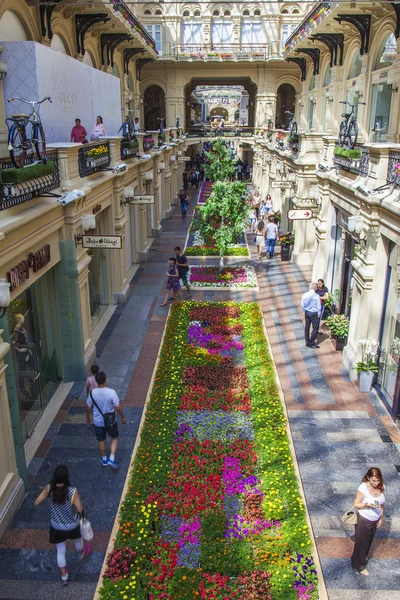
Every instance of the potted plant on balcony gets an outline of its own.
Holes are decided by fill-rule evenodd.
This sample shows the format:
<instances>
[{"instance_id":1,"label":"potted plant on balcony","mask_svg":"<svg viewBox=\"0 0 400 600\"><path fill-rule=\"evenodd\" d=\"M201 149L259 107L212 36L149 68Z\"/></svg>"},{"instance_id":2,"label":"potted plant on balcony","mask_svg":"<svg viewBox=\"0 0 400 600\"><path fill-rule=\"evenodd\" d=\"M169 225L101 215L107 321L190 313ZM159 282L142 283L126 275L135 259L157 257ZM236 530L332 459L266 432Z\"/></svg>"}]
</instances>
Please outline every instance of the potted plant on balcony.
<instances>
[{"instance_id":1,"label":"potted plant on balcony","mask_svg":"<svg viewBox=\"0 0 400 600\"><path fill-rule=\"evenodd\" d=\"M289 261L291 254L291 249L294 243L295 238L295 234L293 230L293 232L288 232L279 236L279 240L281 247L281 261Z\"/></svg>"},{"instance_id":2,"label":"potted plant on balcony","mask_svg":"<svg viewBox=\"0 0 400 600\"><path fill-rule=\"evenodd\" d=\"M358 341L361 349L361 361L358 361L355 368L359 376L359 392L368 392L371 390L374 374L378 372L377 358L379 354L377 354L379 345L377 341L373 339L363 339Z\"/></svg>"},{"instance_id":3,"label":"potted plant on balcony","mask_svg":"<svg viewBox=\"0 0 400 600\"><path fill-rule=\"evenodd\" d=\"M331 333L331 338L335 340L335 347L337 351L342 351L347 342L347 338L349 330L349 318L342 314L332 315L327 318L326 324Z\"/></svg>"}]
</instances>

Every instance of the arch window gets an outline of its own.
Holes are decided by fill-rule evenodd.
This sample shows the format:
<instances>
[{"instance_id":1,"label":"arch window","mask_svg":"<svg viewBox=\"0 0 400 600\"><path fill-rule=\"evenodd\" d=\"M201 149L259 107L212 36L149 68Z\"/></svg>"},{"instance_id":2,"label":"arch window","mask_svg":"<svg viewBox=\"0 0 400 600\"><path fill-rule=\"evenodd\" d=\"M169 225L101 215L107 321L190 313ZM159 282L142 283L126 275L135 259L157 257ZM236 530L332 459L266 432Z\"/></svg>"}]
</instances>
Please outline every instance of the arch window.
<instances>
[{"instance_id":1,"label":"arch window","mask_svg":"<svg viewBox=\"0 0 400 600\"><path fill-rule=\"evenodd\" d=\"M348 79L352 79L358 77L361 73L362 65L362 61L361 56L359 50L357 50L354 54L352 60L351 65L349 70Z\"/></svg>"},{"instance_id":2,"label":"arch window","mask_svg":"<svg viewBox=\"0 0 400 600\"><path fill-rule=\"evenodd\" d=\"M316 76L312 75L310 81L309 87L309 91L313 90L315 87L315 77Z\"/></svg>"},{"instance_id":3,"label":"arch window","mask_svg":"<svg viewBox=\"0 0 400 600\"><path fill-rule=\"evenodd\" d=\"M219 19L213 19L212 26L212 43L218 45L230 45L232 38L232 22L230 18L221 18Z\"/></svg>"},{"instance_id":4,"label":"arch window","mask_svg":"<svg viewBox=\"0 0 400 600\"><path fill-rule=\"evenodd\" d=\"M200 17L201 15L200 11L199 10L195 10L197 11L194 11L194 16L196 17Z\"/></svg>"},{"instance_id":5,"label":"arch window","mask_svg":"<svg viewBox=\"0 0 400 600\"><path fill-rule=\"evenodd\" d=\"M300 13L299 9L296 8L292 10L292 14L300 14Z\"/></svg>"},{"instance_id":6,"label":"arch window","mask_svg":"<svg viewBox=\"0 0 400 600\"><path fill-rule=\"evenodd\" d=\"M67 55L68 53L66 47L62 38L57 34L53 34L53 35L50 46L53 50L60 52Z\"/></svg>"},{"instance_id":7,"label":"arch window","mask_svg":"<svg viewBox=\"0 0 400 600\"><path fill-rule=\"evenodd\" d=\"M144 11L145 16L146 15L152 15L152 14L151 10L147 9Z\"/></svg>"},{"instance_id":8,"label":"arch window","mask_svg":"<svg viewBox=\"0 0 400 600\"><path fill-rule=\"evenodd\" d=\"M10 10L6 10L2 16L0 20L0 41L27 41L28 39L25 29L22 23L18 17L14 12Z\"/></svg>"},{"instance_id":9,"label":"arch window","mask_svg":"<svg viewBox=\"0 0 400 600\"><path fill-rule=\"evenodd\" d=\"M328 65L326 70L325 73L324 78L323 87L327 87L331 82L332 78L332 70L330 66Z\"/></svg>"},{"instance_id":10,"label":"arch window","mask_svg":"<svg viewBox=\"0 0 400 600\"><path fill-rule=\"evenodd\" d=\"M231 14L229 10L225 10L227 11L224 11L224 16L231 16Z\"/></svg>"},{"instance_id":11,"label":"arch window","mask_svg":"<svg viewBox=\"0 0 400 600\"><path fill-rule=\"evenodd\" d=\"M250 15L250 11L247 9L243 11L243 16L248 16Z\"/></svg>"},{"instance_id":12,"label":"arch window","mask_svg":"<svg viewBox=\"0 0 400 600\"><path fill-rule=\"evenodd\" d=\"M190 14L189 10L185 10L183 13L183 17L189 17L190 15Z\"/></svg>"},{"instance_id":13,"label":"arch window","mask_svg":"<svg viewBox=\"0 0 400 600\"><path fill-rule=\"evenodd\" d=\"M191 19L187 21L183 21L182 26L182 38L184 47L186 47L186 50L200 48L202 44L202 23L198 16L197 18Z\"/></svg>"},{"instance_id":14,"label":"arch window","mask_svg":"<svg viewBox=\"0 0 400 600\"><path fill-rule=\"evenodd\" d=\"M288 15L289 13L288 9L283 9L281 12L282 15Z\"/></svg>"},{"instance_id":15,"label":"arch window","mask_svg":"<svg viewBox=\"0 0 400 600\"><path fill-rule=\"evenodd\" d=\"M382 43L377 56L375 63L374 70L390 67L393 63L396 57L397 50L396 43L396 39L392 32L386 38Z\"/></svg>"},{"instance_id":16,"label":"arch window","mask_svg":"<svg viewBox=\"0 0 400 600\"><path fill-rule=\"evenodd\" d=\"M220 16L220 14L219 10L214 10L213 12L213 16L217 16L216 17Z\"/></svg>"},{"instance_id":17,"label":"arch window","mask_svg":"<svg viewBox=\"0 0 400 600\"><path fill-rule=\"evenodd\" d=\"M259 16L261 15L261 11L257 9L258 10L254 10L254 14L255 16Z\"/></svg>"},{"instance_id":18,"label":"arch window","mask_svg":"<svg viewBox=\"0 0 400 600\"><path fill-rule=\"evenodd\" d=\"M158 9L155 11L155 15L162 15L162 10Z\"/></svg>"},{"instance_id":19,"label":"arch window","mask_svg":"<svg viewBox=\"0 0 400 600\"><path fill-rule=\"evenodd\" d=\"M265 41L262 28L262 24L261 20L257 19L248 18L242 20L242 45L254 45L261 44Z\"/></svg>"},{"instance_id":20,"label":"arch window","mask_svg":"<svg viewBox=\"0 0 400 600\"><path fill-rule=\"evenodd\" d=\"M162 25L160 24L149 24L145 26L148 33L152 36L155 41L156 45L156 48L160 55L161 53L162 55Z\"/></svg>"}]
</instances>

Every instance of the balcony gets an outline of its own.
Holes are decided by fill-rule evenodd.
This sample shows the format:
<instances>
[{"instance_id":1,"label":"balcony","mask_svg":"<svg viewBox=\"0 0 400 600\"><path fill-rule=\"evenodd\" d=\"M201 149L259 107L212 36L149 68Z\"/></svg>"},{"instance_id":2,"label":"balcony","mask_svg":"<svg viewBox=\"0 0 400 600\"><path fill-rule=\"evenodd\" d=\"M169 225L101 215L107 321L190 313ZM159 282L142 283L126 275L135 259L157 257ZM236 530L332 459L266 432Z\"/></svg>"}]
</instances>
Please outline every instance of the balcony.
<instances>
[{"instance_id":1,"label":"balcony","mask_svg":"<svg viewBox=\"0 0 400 600\"><path fill-rule=\"evenodd\" d=\"M37 168L38 176L27 179L26 177L28 170L23 168L19 169L14 169L10 159L0 159L0 211L2 211L50 192L60 187L60 180L57 151L47 151L47 164L38 163L34 156L26 158L26 165L32 165L32 169ZM16 177L14 182L10 176L11 172ZM17 180L26 178L25 182ZM6 176L6 171L10 172ZM41 170L43 173L39 174Z\"/></svg>"},{"instance_id":2,"label":"balcony","mask_svg":"<svg viewBox=\"0 0 400 600\"><path fill-rule=\"evenodd\" d=\"M400 171L397 171L396 166L400 164L400 151L390 151L389 154L388 166L387 179L387 183L394 187L396 190L400 190Z\"/></svg>"},{"instance_id":3,"label":"balcony","mask_svg":"<svg viewBox=\"0 0 400 600\"><path fill-rule=\"evenodd\" d=\"M369 149L365 147L360 145L356 145L353 150L359 150L361 154L360 158L350 158L343 156L334 155L333 162L336 168L342 170L361 176L368 176L369 170Z\"/></svg>"},{"instance_id":4,"label":"balcony","mask_svg":"<svg viewBox=\"0 0 400 600\"><path fill-rule=\"evenodd\" d=\"M122 19L126 21L135 37L139 37L142 42L151 50L154 55L158 55L158 51L156 49L156 44L154 40L140 22L133 14L127 4L122 0L111 0L111 2L114 12L119 15Z\"/></svg>"},{"instance_id":5,"label":"balcony","mask_svg":"<svg viewBox=\"0 0 400 600\"><path fill-rule=\"evenodd\" d=\"M221 135L228 138L233 137L237 137L248 138L254 136L255 128L253 127L235 126L231 127L229 126L225 126L222 133L220 133L208 125L202 125L198 126L193 126L187 129L187 138L217 137Z\"/></svg>"},{"instance_id":6,"label":"balcony","mask_svg":"<svg viewBox=\"0 0 400 600\"><path fill-rule=\"evenodd\" d=\"M290 51L294 49L298 42L299 42L310 34L316 27L339 3L338 1L327 1L318 3L306 16L292 34L286 41L284 49L284 54L287 55Z\"/></svg>"},{"instance_id":7,"label":"balcony","mask_svg":"<svg viewBox=\"0 0 400 600\"><path fill-rule=\"evenodd\" d=\"M93 174L96 172L104 170L109 168L111 162L109 142L101 142L93 144L86 144L79 148L78 155L79 176L82 178Z\"/></svg>"},{"instance_id":8,"label":"balcony","mask_svg":"<svg viewBox=\"0 0 400 600\"><path fill-rule=\"evenodd\" d=\"M277 41L264 44L245 45L241 44L221 45L168 45L164 45L161 58L163 60L185 61L192 62L222 62L229 61L238 62L242 61L249 62L253 62L269 60L276 58L282 59L281 42Z\"/></svg>"}]
</instances>

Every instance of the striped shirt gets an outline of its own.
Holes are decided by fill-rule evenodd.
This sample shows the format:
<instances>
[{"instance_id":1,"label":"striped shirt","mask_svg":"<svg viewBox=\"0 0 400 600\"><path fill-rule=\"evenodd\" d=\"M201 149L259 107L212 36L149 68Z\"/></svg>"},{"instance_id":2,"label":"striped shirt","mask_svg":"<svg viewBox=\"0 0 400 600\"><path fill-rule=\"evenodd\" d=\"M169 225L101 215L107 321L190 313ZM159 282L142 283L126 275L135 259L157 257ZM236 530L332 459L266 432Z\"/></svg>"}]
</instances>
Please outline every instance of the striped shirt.
<instances>
[{"instance_id":1,"label":"striped shirt","mask_svg":"<svg viewBox=\"0 0 400 600\"><path fill-rule=\"evenodd\" d=\"M65 501L63 504L59 504L53 501L51 496L51 492L49 493L51 525L54 529L66 531L75 529L79 524L79 516L73 503L74 495L77 488L69 487Z\"/></svg>"}]
</instances>

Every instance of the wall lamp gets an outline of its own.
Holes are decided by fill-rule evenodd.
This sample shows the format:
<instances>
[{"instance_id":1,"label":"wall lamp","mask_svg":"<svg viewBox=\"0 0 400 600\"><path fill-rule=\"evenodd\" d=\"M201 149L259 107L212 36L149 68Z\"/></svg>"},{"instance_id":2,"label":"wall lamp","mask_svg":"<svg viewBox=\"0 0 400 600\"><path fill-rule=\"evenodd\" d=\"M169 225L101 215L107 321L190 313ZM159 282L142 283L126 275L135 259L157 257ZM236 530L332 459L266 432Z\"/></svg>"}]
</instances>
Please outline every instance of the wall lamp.
<instances>
[{"instance_id":1,"label":"wall lamp","mask_svg":"<svg viewBox=\"0 0 400 600\"><path fill-rule=\"evenodd\" d=\"M294 184L296 183L296 173L294 172L288 172L286 178L289 183Z\"/></svg>"},{"instance_id":2,"label":"wall lamp","mask_svg":"<svg viewBox=\"0 0 400 600\"><path fill-rule=\"evenodd\" d=\"M171 155L170 157L170 161L172 162L176 161L176 159L175 155Z\"/></svg>"},{"instance_id":3,"label":"wall lamp","mask_svg":"<svg viewBox=\"0 0 400 600\"><path fill-rule=\"evenodd\" d=\"M388 84L388 88L390 89L392 93L394 93L398 92L398 86L395 86L395 84Z\"/></svg>"},{"instance_id":4,"label":"wall lamp","mask_svg":"<svg viewBox=\"0 0 400 600\"><path fill-rule=\"evenodd\" d=\"M159 173L160 173L164 172L165 168L165 162L160 162L159 165Z\"/></svg>"},{"instance_id":5,"label":"wall lamp","mask_svg":"<svg viewBox=\"0 0 400 600\"><path fill-rule=\"evenodd\" d=\"M0 62L0 81L6 80L4 79L6 78L8 71L8 66L5 62L1 61Z\"/></svg>"},{"instance_id":6,"label":"wall lamp","mask_svg":"<svg viewBox=\"0 0 400 600\"><path fill-rule=\"evenodd\" d=\"M0 278L0 318L4 317L11 300L10 297L10 284L5 278Z\"/></svg>"},{"instance_id":7,"label":"wall lamp","mask_svg":"<svg viewBox=\"0 0 400 600\"><path fill-rule=\"evenodd\" d=\"M87 214L82 216L81 222L84 233L95 229L96 227L96 218L94 214ZM76 234L75 237L75 241L76 245L80 244L82 242L82 238L83 238L82 234Z\"/></svg>"},{"instance_id":8,"label":"wall lamp","mask_svg":"<svg viewBox=\"0 0 400 600\"><path fill-rule=\"evenodd\" d=\"M360 216L351 216L348 218L347 229L352 235L356 242L363 243L365 246L367 237L363 232L364 228L364 219Z\"/></svg>"},{"instance_id":9,"label":"wall lamp","mask_svg":"<svg viewBox=\"0 0 400 600\"><path fill-rule=\"evenodd\" d=\"M144 178L146 182L154 181L153 180L153 171L146 171L144 175Z\"/></svg>"},{"instance_id":10,"label":"wall lamp","mask_svg":"<svg viewBox=\"0 0 400 600\"><path fill-rule=\"evenodd\" d=\"M134 189L131 187L125 187L123 190L123 200L121 200L120 205L123 206L130 204L130 200L134 197Z\"/></svg>"}]
</instances>

